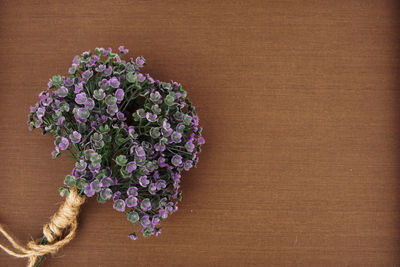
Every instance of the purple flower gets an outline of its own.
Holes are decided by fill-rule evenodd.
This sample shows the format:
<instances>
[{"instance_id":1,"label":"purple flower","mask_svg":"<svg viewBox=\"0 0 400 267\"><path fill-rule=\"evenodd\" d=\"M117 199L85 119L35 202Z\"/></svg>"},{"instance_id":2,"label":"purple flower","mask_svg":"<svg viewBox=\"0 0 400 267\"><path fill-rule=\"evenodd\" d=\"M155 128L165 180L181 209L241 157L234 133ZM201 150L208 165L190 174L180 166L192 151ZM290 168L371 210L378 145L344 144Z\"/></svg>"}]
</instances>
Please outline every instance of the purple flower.
<instances>
[{"instance_id":1,"label":"purple flower","mask_svg":"<svg viewBox=\"0 0 400 267\"><path fill-rule=\"evenodd\" d=\"M118 100L117 99L117 98L111 95L107 95L105 99L105 103L109 106L110 105L112 105L116 104Z\"/></svg>"},{"instance_id":2,"label":"purple flower","mask_svg":"<svg viewBox=\"0 0 400 267\"><path fill-rule=\"evenodd\" d=\"M84 190L85 195L89 197L91 197L95 194L95 190L92 186L92 184L91 184L89 185L88 185L83 188Z\"/></svg>"},{"instance_id":3,"label":"purple flower","mask_svg":"<svg viewBox=\"0 0 400 267\"><path fill-rule=\"evenodd\" d=\"M120 191L116 191L113 195L113 200L114 202L120 198L121 194L121 192Z\"/></svg>"},{"instance_id":4,"label":"purple flower","mask_svg":"<svg viewBox=\"0 0 400 267\"><path fill-rule=\"evenodd\" d=\"M155 82L153 78L148 74L146 74L146 77L148 81L152 84Z\"/></svg>"},{"instance_id":5,"label":"purple flower","mask_svg":"<svg viewBox=\"0 0 400 267\"><path fill-rule=\"evenodd\" d=\"M117 112L117 119L121 121L125 121L126 119L125 115L123 115L125 114L121 112Z\"/></svg>"},{"instance_id":6,"label":"purple flower","mask_svg":"<svg viewBox=\"0 0 400 267\"><path fill-rule=\"evenodd\" d=\"M102 190L102 185L100 181L99 180L96 180L92 181L90 185L91 185L91 186L96 192L100 192L101 188Z\"/></svg>"},{"instance_id":7,"label":"purple flower","mask_svg":"<svg viewBox=\"0 0 400 267\"><path fill-rule=\"evenodd\" d=\"M83 108L78 108L76 111L76 119L77 119L81 121L86 121L86 120L90 115L90 113L87 109Z\"/></svg>"},{"instance_id":8,"label":"purple flower","mask_svg":"<svg viewBox=\"0 0 400 267\"><path fill-rule=\"evenodd\" d=\"M112 71L112 67L110 66L104 70L104 76L108 77L109 76L111 75Z\"/></svg>"},{"instance_id":9,"label":"purple flower","mask_svg":"<svg viewBox=\"0 0 400 267\"><path fill-rule=\"evenodd\" d=\"M118 112L118 108L117 104L115 104L107 106L107 110L106 110L109 115L113 116Z\"/></svg>"},{"instance_id":10,"label":"purple flower","mask_svg":"<svg viewBox=\"0 0 400 267\"><path fill-rule=\"evenodd\" d=\"M102 80L98 82L98 84L100 88L100 89L107 90L109 89L109 81L106 79L102 79Z\"/></svg>"},{"instance_id":11,"label":"purple flower","mask_svg":"<svg viewBox=\"0 0 400 267\"><path fill-rule=\"evenodd\" d=\"M157 164L162 168L167 166L169 165L165 163L166 159L164 157L160 157L157 161Z\"/></svg>"},{"instance_id":12,"label":"purple flower","mask_svg":"<svg viewBox=\"0 0 400 267\"><path fill-rule=\"evenodd\" d=\"M161 152L165 151L166 147L164 144L158 144L158 143L154 145L155 151L157 151Z\"/></svg>"},{"instance_id":13,"label":"purple flower","mask_svg":"<svg viewBox=\"0 0 400 267\"><path fill-rule=\"evenodd\" d=\"M144 198L146 199L143 199L140 205L140 206L143 211L147 211L151 209L151 203L149 199L148 198Z\"/></svg>"},{"instance_id":14,"label":"purple flower","mask_svg":"<svg viewBox=\"0 0 400 267\"><path fill-rule=\"evenodd\" d=\"M151 195L155 195L157 191L157 187L156 187L155 183L150 183L149 187L148 185L148 190Z\"/></svg>"},{"instance_id":15,"label":"purple flower","mask_svg":"<svg viewBox=\"0 0 400 267\"><path fill-rule=\"evenodd\" d=\"M162 128L167 131L171 129L171 127L170 122L169 124L167 119L164 119L162 123Z\"/></svg>"},{"instance_id":16,"label":"purple flower","mask_svg":"<svg viewBox=\"0 0 400 267\"><path fill-rule=\"evenodd\" d=\"M129 126L128 129L128 134L131 138L135 139L136 138L135 133L135 131L134 126Z\"/></svg>"},{"instance_id":17,"label":"purple flower","mask_svg":"<svg viewBox=\"0 0 400 267\"><path fill-rule=\"evenodd\" d=\"M81 160L75 163L75 167L78 171L83 172L87 167L87 163L83 160Z\"/></svg>"},{"instance_id":18,"label":"purple flower","mask_svg":"<svg viewBox=\"0 0 400 267\"><path fill-rule=\"evenodd\" d=\"M138 203L138 199L134 196L128 196L130 197L126 198L125 202L127 207L131 208L132 207L136 207Z\"/></svg>"},{"instance_id":19,"label":"purple flower","mask_svg":"<svg viewBox=\"0 0 400 267\"><path fill-rule=\"evenodd\" d=\"M46 109L43 107L39 107L36 112L37 117L40 119L45 115L45 113Z\"/></svg>"},{"instance_id":20,"label":"purple flower","mask_svg":"<svg viewBox=\"0 0 400 267\"><path fill-rule=\"evenodd\" d=\"M156 182L156 186L157 190L160 190L166 188L166 184L165 180L159 180Z\"/></svg>"},{"instance_id":21,"label":"purple flower","mask_svg":"<svg viewBox=\"0 0 400 267\"><path fill-rule=\"evenodd\" d=\"M43 99L42 98L41 102L43 106L49 106L53 101L54 100L50 97L47 97ZM66 96L67 95L63 96L58 95L61 99L62 98ZM57 95L57 90L58 91L57 89L56 93Z\"/></svg>"},{"instance_id":22,"label":"purple flower","mask_svg":"<svg viewBox=\"0 0 400 267\"><path fill-rule=\"evenodd\" d=\"M155 230L155 234L157 237L160 233L161 235L162 229L160 228L156 228Z\"/></svg>"},{"instance_id":23,"label":"purple flower","mask_svg":"<svg viewBox=\"0 0 400 267\"><path fill-rule=\"evenodd\" d=\"M110 188L106 188L101 191L100 192L100 198L101 198L105 200L107 200L111 198L112 196L112 192Z\"/></svg>"},{"instance_id":24,"label":"purple flower","mask_svg":"<svg viewBox=\"0 0 400 267\"><path fill-rule=\"evenodd\" d=\"M166 219L167 218L169 214L167 210L163 208L159 210L159 215L162 217L160 218Z\"/></svg>"},{"instance_id":25,"label":"purple flower","mask_svg":"<svg viewBox=\"0 0 400 267\"><path fill-rule=\"evenodd\" d=\"M139 179L139 184L143 187L147 187L148 183L149 185L149 181L147 177L148 176L140 176Z\"/></svg>"},{"instance_id":26,"label":"purple flower","mask_svg":"<svg viewBox=\"0 0 400 267\"><path fill-rule=\"evenodd\" d=\"M120 46L118 49L121 54L127 54L129 50L124 48L124 46Z\"/></svg>"},{"instance_id":27,"label":"purple flower","mask_svg":"<svg viewBox=\"0 0 400 267\"><path fill-rule=\"evenodd\" d=\"M68 69L68 73L71 74L75 74L78 68L78 65L76 64L72 64L70 68Z\"/></svg>"},{"instance_id":28,"label":"purple flower","mask_svg":"<svg viewBox=\"0 0 400 267\"><path fill-rule=\"evenodd\" d=\"M197 140L198 143L200 144L204 144L205 143L205 139L201 136L199 136Z\"/></svg>"},{"instance_id":29,"label":"purple flower","mask_svg":"<svg viewBox=\"0 0 400 267\"><path fill-rule=\"evenodd\" d=\"M134 211L132 211L128 213L128 220L133 223L137 222L139 219L139 214L136 212Z\"/></svg>"},{"instance_id":30,"label":"purple flower","mask_svg":"<svg viewBox=\"0 0 400 267\"><path fill-rule=\"evenodd\" d=\"M73 131L73 133L69 135L69 137L72 143L79 143L81 141L81 137L82 137L80 133L76 131Z\"/></svg>"},{"instance_id":31,"label":"purple flower","mask_svg":"<svg viewBox=\"0 0 400 267\"><path fill-rule=\"evenodd\" d=\"M93 96L96 100L100 100L99 101L104 99L106 94L105 93L103 89L96 89L98 90L94 90L93 92Z\"/></svg>"},{"instance_id":32,"label":"purple flower","mask_svg":"<svg viewBox=\"0 0 400 267\"><path fill-rule=\"evenodd\" d=\"M68 87L71 87L74 83L74 79L68 78L67 77L64 81L64 85Z\"/></svg>"},{"instance_id":33,"label":"purple flower","mask_svg":"<svg viewBox=\"0 0 400 267\"><path fill-rule=\"evenodd\" d=\"M68 94L68 89L66 87L62 86L58 89L57 89L56 93L58 97L63 98L67 96Z\"/></svg>"},{"instance_id":34,"label":"purple flower","mask_svg":"<svg viewBox=\"0 0 400 267\"><path fill-rule=\"evenodd\" d=\"M89 110L92 110L94 108L95 104L94 100L91 98L87 98L87 101L85 105L84 103L85 108Z\"/></svg>"},{"instance_id":35,"label":"purple flower","mask_svg":"<svg viewBox=\"0 0 400 267\"><path fill-rule=\"evenodd\" d=\"M117 99L119 103L120 102L124 99L124 91L121 89L117 89L114 94L114 95Z\"/></svg>"},{"instance_id":36,"label":"purple flower","mask_svg":"<svg viewBox=\"0 0 400 267\"><path fill-rule=\"evenodd\" d=\"M117 210L117 211L124 212L125 210L125 205L126 205L124 201L121 199L117 199L114 203L113 208Z\"/></svg>"},{"instance_id":37,"label":"purple flower","mask_svg":"<svg viewBox=\"0 0 400 267\"><path fill-rule=\"evenodd\" d=\"M152 225L155 226L159 224L160 222L160 217L156 215L154 217L153 215L152 221Z\"/></svg>"},{"instance_id":38,"label":"purple flower","mask_svg":"<svg viewBox=\"0 0 400 267\"><path fill-rule=\"evenodd\" d=\"M60 150L66 150L69 146L69 142L67 138L63 137L60 139L59 140L58 146Z\"/></svg>"},{"instance_id":39,"label":"purple flower","mask_svg":"<svg viewBox=\"0 0 400 267\"><path fill-rule=\"evenodd\" d=\"M182 134L178 132L173 132L171 136L171 140L175 143L179 143L181 142Z\"/></svg>"},{"instance_id":40,"label":"purple flower","mask_svg":"<svg viewBox=\"0 0 400 267\"><path fill-rule=\"evenodd\" d=\"M96 73L97 72L104 72L104 71L106 68L106 66L102 64L101 64L99 65L95 68Z\"/></svg>"},{"instance_id":41,"label":"purple flower","mask_svg":"<svg viewBox=\"0 0 400 267\"><path fill-rule=\"evenodd\" d=\"M136 187L129 187L127 191L127 195L130 196L137 196L138 194L138 188Z\"/></svg>"},{"instance_id":42,"label":"purple flower","mask_svg":"<svg viewBox=\"0 0 400 267\"><path fill-rule=\"evenodd\" d=\"M143 67L143 66L145 62L143 58L141 57L137 57L135 62L137 67L139 68Z\"/></svg>"},{"instance_id":43,"label":"purple flower","mask_svg":"<svg viewBox=\"0 0 400 267\"><path fill-rule=\"evenodd\" d=\"M191 153L194 150L195 146L191 141L189 141L184 145L186 146L184 146L187 151Z\"/></svg>"},{"instance_id":44,"label":"purple flower","mask_svg":"<svg viewBox=\"0 0 400 267\"><path fill-rule=\"evenodd\" d=\"M176 154L172 157L171 162L174 166L179 166L182 162L182 156L181 156L177 154Z\"/></svg>"},{"instance_id":45,"label":"purple flower","mask_svg":"<svg viewBox=\"0 0 400 267\"><path fill-rule=\"evenodd\" d=\"M126 171L130 173L132 173L135 169L136 171L137 165L136 167L136 162L134 161L130 161L132 162L128 162L126 165Z\"/></svg>"},{"instance_id":46,"label":"purple flower","mask_svg":"<svg viewBox=\"0 0 400 267\"><path fill-rule=\"evenodd\" d=\"M193 162L192 160L188 160L184 162L184 164L183 168L187 171L189 171L189 169L193 167Z\"/></svg>"},{"instance_id":47,"label":"purple flower","mask_svg":"<svg viewBox=\"0 0 400 267\"><path fill-rule=\"evenodd\" d=\"M135 76L137 76L137 80L140 82L144 82L146 79L146 77L141 73L139 73Z\"/></svg>"},{"instance_id":48,"label":"purple flower","mask_svg":"<svg viewBox=\"0 0 400 267\"><path fill-rule=\"evenodd\" d=\"M159 103L159 102L161 98L161 94L157 91L156 91L150 94L150 100L155 103Z\"/></svg>"},{"instance_id":49,"label":"purple flower","mask_svg":"<svg viewBox=\"0 0 400 267\"><path fill-rule=\"evenodd\" d=\"M114 88L118 88L120 84L119 80L115 77L112 77L109 81L110 86Z\"/></svg>"},{"instance_id":50,"label":"purple flower","mask_svg":"<svg viewBox=\"0 0 400 267\"><path fill-rule=\"evenodd\" d=\"M88 100L86 95L83 91L82 93L77 94L75 98L75 102L78 104L84 105L86 104Z\"/></svg>"},{"instance_id":51,"label":"purple flower","mask_svg":"<svg viewBox=\"0 0 400 267\"><path fill-rule=\"evenodd\" d=\"M93 75L93 71L90 69L87 70L82 73L82 79L87 82Z\"/></svg>"},{"instance_id":52,"label":"purple flower","mask_svg":"<svg viewBox=\"0 0 400 267\"><path fill-rule=\"evenodd\" d=\"M140 220L140 224L141 223L143 227L148 227L151 223L148 215L144 215Z\"/></svg>"},{"instance_id":53,"label":"purple flower","mask_svg":"<svg viewBox=\"0 0 400 267\"><path fill-rule=\"evenodd\" d=\"M93 164L95 163L90 163L88 167L91 172L97 173L100 169L101 168L101 164L99 163Z\"/></svg>"},{"instance_id":54,"label":"purple flower","mask_svg":"<svg viewBox=\"0 0 400 267\"><path fill-rule=\"evenodd\" d=\"M56 125L60 126L61 125L65 122L65 118L66 117L62 116L60 117L59 117L56 123Z\"/></svg>"},{"instance_id":55,"label":"purple flower","mask_svg":"<svg viewBox=\"0 0 400 267\"><path fill-rule=\"evenodd\" d=\"M136 112L137 116L140 118L145 118L146 114L147 113L143 110L145 109L140 108L142 109L138 109Z\"/></svg>"},{"instance_id":56,"label":"purple flower","mask_svg":"<svg viewBox=\"0 0 400 267\"><path fill-rule=\"evenodd\" d=\"M83 91L83 83L81 82L79 83L74 85L74 93L77 94Z\"/></svg>"},{"instance_id":57,"label":"purple flower","mask_svg":"<svg viewBox=\"0 0 400 267\"><path fill-rule=\"evenodd\" d=\"M146 154L142 146L139 146L135 148L135 153L138 157L142 157L146 156Z\"/></svg>"},{"instance_id":58,"label":"purple flower","mask_svg":"<svg viewBox=\"0 0 400 267\"><path fill-rule=\"evenodd\" d=\"M79 65L80 63L80 57L79 56L75 56L72 61L73 64Z\"/></svg>"},{"instance_id":59,"label":"purple flower","mask_svg":"<svg viewBox=\"0 0 400 267\"><path fill-rule=\"evenodd\" d=\"M101 181L101 182L104 188L105 187L111 187L109 186L113 185L113 181L112 179L108 177L104 177Z\"/></svg>"},{"instance_id":60,"label":"purple flower","mask_svg":"<svg viewBox=\"0 0 400 267\"><path fill-rule=\"evenodd\" d=\"M147 112L146 115L146 119L151 122L155 122L157 119L157 115L155 114L149 113L151 112Z\"/></svg>"},{"instance_id":61,"label":"purple flower","mask_svg":"<svg viewBox=\"0 0 400 267\"><path fill-rule=\"evenodd\" d=\"M138 238L136 234L134 233L132 233L128 235L129 238L133 240L137 240Z\"/></svg>"}]
</instances>

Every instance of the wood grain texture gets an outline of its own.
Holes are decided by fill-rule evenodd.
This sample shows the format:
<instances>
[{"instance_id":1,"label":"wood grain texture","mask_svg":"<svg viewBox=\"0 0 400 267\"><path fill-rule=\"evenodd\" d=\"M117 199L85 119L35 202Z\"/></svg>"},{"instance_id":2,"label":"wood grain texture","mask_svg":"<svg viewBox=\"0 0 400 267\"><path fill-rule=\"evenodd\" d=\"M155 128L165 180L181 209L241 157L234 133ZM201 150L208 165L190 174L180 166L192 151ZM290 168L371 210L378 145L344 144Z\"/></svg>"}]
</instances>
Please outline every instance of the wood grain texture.
<instances>
[{"instance_id":1,"label":"wood grain texture","mask_svg":"<svg viewBox=\"0 0 400 267\"><path fill-rule=\"evenodd\" d=\"M0 174L0 221L21 240L40 237L42 226L57 209L62 200L56 192L64 176L70 172L73 162L67 159L51 160L52 138L27 131L26 121L29 109L52 75L66 72L75 54L100 46L117 48L121 43L129 48L131 56L143 55L150 64L144 69L158 79L180 81L197 107L207 143L200 157L199 167L183 175L183 201L178 212L163 223L163 233L158 237L131 241L126 237L132 228L125 216L113 210L110 203L101 206L93 199L84 205L76 239L56 255L47 259L42 266L374 266L400 266L400 181L399 6L397 1L365 0L289 1L10 1L0 0ZM0 266L25 266L25 260L17 260L0 251Z\"/></svg>"}]
</instances>

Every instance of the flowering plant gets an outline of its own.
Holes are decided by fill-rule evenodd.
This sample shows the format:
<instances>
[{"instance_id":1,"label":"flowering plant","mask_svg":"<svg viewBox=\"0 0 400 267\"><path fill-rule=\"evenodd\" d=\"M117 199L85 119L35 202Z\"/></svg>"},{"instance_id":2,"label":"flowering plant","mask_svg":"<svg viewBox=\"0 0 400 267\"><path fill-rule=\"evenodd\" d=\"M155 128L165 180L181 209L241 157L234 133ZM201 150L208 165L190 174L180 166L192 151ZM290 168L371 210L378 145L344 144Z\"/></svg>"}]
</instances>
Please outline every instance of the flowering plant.
<instances>
[{"instance_id":1,"label":"flowering plant","mask_svg":"<svg viewBox=\"0 0 400 267\"><path fill-rule=\"evenodd\" d=\"M201 135L202 129L198 124L199 120L194 107L180 84L173 82L163 82L154 79L148 74L144 74L139 71L147 63L142 56L124 61L123 57L129 51L121 46L118 53L113 53L111 49L96 48L94 53L88 51L74 57L68 76L53 76L48 83L48 88L39 94L40 101L30 109L28 125L30 129L40 128L43 134L50 133L55 136L55 150L52 154L53 158L63 155L71 156L76 162L71 174L65 177L64 186L59 189L61 196L69 195L71 187L77 188L80 195L89 197L97 196L98 202L102 203L111 199L115 210L126 213L128 220L135 225L135 232L128 236L133 239L137 239L136 224L140 227L143 236L160 234L159 223L177 210L177 200L181 200L180 184L181 170L188 170L197 164L200 147L205 141Z\"/></svg>"}]
</instances>

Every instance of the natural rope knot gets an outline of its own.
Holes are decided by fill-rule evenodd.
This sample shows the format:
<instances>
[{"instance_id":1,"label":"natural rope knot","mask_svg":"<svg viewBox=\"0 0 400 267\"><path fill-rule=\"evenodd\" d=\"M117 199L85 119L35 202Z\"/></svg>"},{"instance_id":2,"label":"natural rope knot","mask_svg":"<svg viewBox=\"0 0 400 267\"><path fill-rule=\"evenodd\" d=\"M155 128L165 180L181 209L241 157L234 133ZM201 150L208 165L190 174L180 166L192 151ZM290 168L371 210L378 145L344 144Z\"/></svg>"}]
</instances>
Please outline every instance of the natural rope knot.
<instances>
[{"instance_id":1,"label":"natural rope knot","mask_svg":"<svg viewBox=\"0 0 400 267\"><path fill-rule=\"evenodd\" d=\"M75 235L78 223L77 222L80 206L84 203L85 199L78 194L76 187L70 188L70 192L65 201L56 213L52 217L49 223L43 226L43 233L49 244L38 244L38 241L29 241L26 248L19 244L6 232L2 226L0 226L0 231L18 252L16 252L0 244L0 247L9 254L19 258L28 257L29 259L28 267L34 266L38 258L49 253L55 253L62 247L73 239Z\"/></svg>"}]
</instances>

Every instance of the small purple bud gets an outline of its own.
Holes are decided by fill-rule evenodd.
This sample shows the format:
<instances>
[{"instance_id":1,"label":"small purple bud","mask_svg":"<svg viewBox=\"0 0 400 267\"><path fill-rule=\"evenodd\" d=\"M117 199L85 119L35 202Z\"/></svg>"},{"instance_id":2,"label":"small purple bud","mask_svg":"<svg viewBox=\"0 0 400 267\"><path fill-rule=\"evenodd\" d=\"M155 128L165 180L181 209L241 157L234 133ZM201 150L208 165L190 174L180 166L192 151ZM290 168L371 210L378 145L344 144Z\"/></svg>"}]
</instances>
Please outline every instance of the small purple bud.
<instances>
[{"instance_id":1,"label":"small purple bud","mask_svg":"<svg viewBox=\"0 0 400 267\"><path fill-rule=\"evenodd\" d=\"M127 207L131 208L132 207L136 207L138 203L138 199L134 196L128 196L130 197L126 198L125 202Z\"/></svg>"},{"instance_id":2,"label":"small purple bud","mask_svg":"<svg viewBox=\"0 0 400 267\"><path fill-rule=\"evenodd\" d=\"M144 198L146 199L143 199L140 205L140 206L143 211L147 211L151 209L151 203L149 199L148 198Z\"/></svg>"},{"instance_id":3,"label":"small purple bud","mask_svg":"<svg viewBox=\"0 0 400 267\"><path fill-rule=\"evenodd\" d=\"M68 148L69 144L69 142L67 138L63 137L62 137L58 145L59 149L62 150L66 150Z\"/></svg>"},{"instance_id":4,"label":"small purple bud","mask_svg":"<svg viewBox=\"0 0 400 267\"><path fill-rule=\"evenodd\" d=\"M126 168L127 172L132 173L135 169L136 171L137 166L135 161L131 161L130 163L129 161L126 165Z\"/></svg>"},{"instance_id":5,"label":"small purple bud","mask_svg":"<svg viewBox=\"0 0 400 267\"><path fill-rule=\"evenodd\" d=\"M81 137L82 137L80 133L76 131L73 131L73 133L69 135L69 137L72 143L79 143L81 141Z\"/></svg>"},{"instance_id":6,"label":"small purple bud","mask_svg":"<svg viewBox=\"0 0 400 267\"><path fill-rule=\"evenodd\" d=\"M129 187L127 191L127 195L130 196L137 196L138 194L138 188L136 187Z\"/></svg>"},{"instance_id":7,"label":"small purple bud","mask_svg":"<svg viewBox=\"0 0 400 267\"><path fill-rule=\"evenodd\" d=\"M139 179L139 184L143 187L147 187L148 183L149 185L149 181L147 177L148 176L140 176Z\"/></svg>"},{"instance_id":8,"label":"small purple bud","mask_svg":"<svg viewBox=\"0 0 400 267\"><path fill-rule=\"evenodd\" d=\"M146 154L142 146L139 146L135 148L135 153L138 157L142 157L146 156Z\"/></svg>"},{"instance_id":9,"label":"small purple bud","mask_svg":"<svg viewBox=\"0 0 400 267\"><path fill-rule=\"evenodd\" d=\"M181 156L177 154L176 154L172 157L171 162L174 166L178 166L181 165L182 161L182 156Z\"/></svg>"},{"instance_id":10,"label":"small purple bud","mask_svg":"<svg viewBox=\"0 0 400 267\"><path fill-rule=\"evenodd\" d=\"M125 211L125 205L126 205L124 201L121 199L119 199L115 201L113 207L115 209L118 211L123 212Z\"/></svg>"},{"instance_id":11,"label":"small purple bud","mask_svg":"<svg viewBox=\"0 0 400 267\"><path fill-rule=\"evenodd\" d=\"M114 94L114 95L117 99L119 103L120 102L124 99L124 91L121 89L117 89Z\"/></svg>"},{"instance_id":12,"label":"small purple bud","mask_svg":"<svg viewBox=\"0 0 400 267\"><path fill-rule=\"evenodd\" d=\"M109 81L110 86L114 88L118 88L120 84L119 80L115 77L112 77Z\"/></svg>"},{"instance_id":13,"label":"small purple bud","mask_svg":"<svg viewBox=\"0 0 400 267\"><path fill-rule=\"evenodd\" d=\"M87 104L88 99L87 98L85 93L83 92L78 94L77 94L75 98L75 102L78 104L84 105Z\"/></svg>"}]
</instances>

